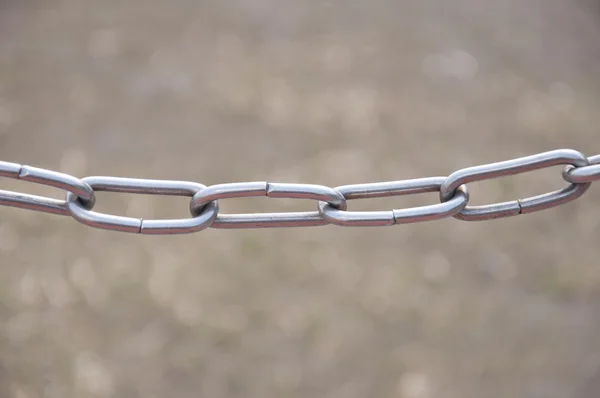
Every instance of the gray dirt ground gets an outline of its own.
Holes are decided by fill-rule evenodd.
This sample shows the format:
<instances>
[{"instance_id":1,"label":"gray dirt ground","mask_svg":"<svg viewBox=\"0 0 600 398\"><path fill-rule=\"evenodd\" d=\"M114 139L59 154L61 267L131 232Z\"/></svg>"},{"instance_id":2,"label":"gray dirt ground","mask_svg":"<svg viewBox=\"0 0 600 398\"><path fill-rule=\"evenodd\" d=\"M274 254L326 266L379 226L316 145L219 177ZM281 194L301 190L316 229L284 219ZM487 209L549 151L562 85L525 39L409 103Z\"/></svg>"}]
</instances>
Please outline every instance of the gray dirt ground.
<instances>
[{"instance_id":1,"label":"gray dirt ground","mask_svg":"<svg viewBox=\"0 0 600 398\"><path fill-rule=\"evenodd\" d=\"M480 223L466 223L455 220L373 229L318 228L277 230L207 231L192 236L148 237L94 230L65 218L0 207L0 397L207 397L592 398L600 395L600 344L599 187L593 186L584 197L566 206L526 216ZM206 184L253 180L310 182L331 185L445 175L459 168L560 148L574 148L590 155L599 153L598 126L600 119L600 6L591 0L315 1L302 0L152 1L3 0L0 4L0 159L65 171L79 176L106 175L195 180ZM511 199L562 187L559 167L546 171L471 185L472 204ZM97 210L148 218L186 215L187 199L99 194ZM272 199L222 201L224 212L313 209L310 203ZM438 201L434 195L350 203L353 209L395 208ZM3 179L2 188L59 196L55 191Z\"/></svg>"}]
</instances>

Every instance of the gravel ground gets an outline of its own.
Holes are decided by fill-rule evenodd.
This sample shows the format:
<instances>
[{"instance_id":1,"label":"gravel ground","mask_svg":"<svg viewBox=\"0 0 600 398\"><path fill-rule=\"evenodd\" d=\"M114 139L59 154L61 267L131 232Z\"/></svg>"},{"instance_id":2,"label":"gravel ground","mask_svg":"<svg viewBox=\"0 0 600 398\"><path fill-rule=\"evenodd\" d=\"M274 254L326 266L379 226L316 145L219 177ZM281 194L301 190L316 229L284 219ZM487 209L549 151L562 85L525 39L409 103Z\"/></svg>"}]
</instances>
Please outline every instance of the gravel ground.
<instances>
[{"instance_id":1,"label":"gravel ground","mask_svg":"<svg viewBox=\"0 0 600 398\"><path fill-rule=\"evenodd\" d=\"M583 198L564 206L531 215L479 223L465 223L454 219L395 227L354 229L330 226L310 229L207 231L190 236L152 237L97 231L66 218L0 207L0 397L209 397L590 398L600 396L600 268L597 263L600 189L593 185ZM590 0L317 1L307 0L150 1L5 0L0 3L0 159L60 170L79 176L104 175L193 180L207 184L262 180L336 185L443 175L463 167L562 148L573 148L592 155L599 152L600 94L600 5ZM472 203L507 200L557 189L563 185L559 168L471 185ZM185 216L188 199L99 193L97 210L145 218ZM312 210L312 204L289 200L222 200L223 212ZM351 203L353 209L397 208L438 201L435 194ZM60 197L58 191L4 179L1 187Z\"/></svg>"}]
</instances>

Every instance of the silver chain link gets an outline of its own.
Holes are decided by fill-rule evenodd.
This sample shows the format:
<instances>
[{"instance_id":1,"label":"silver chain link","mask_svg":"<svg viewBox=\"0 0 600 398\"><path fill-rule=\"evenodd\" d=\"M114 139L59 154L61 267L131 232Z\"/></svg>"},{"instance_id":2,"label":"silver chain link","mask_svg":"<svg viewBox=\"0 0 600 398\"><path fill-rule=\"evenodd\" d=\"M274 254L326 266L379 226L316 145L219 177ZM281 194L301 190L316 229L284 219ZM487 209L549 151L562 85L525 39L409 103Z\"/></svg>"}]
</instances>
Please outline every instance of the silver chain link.
<instances>
[{"instance_id":1,"label":"silver chain link","mask_svg":"<svg viewBox=\"0 0 600 398\"><path fill-rule=\"evenodd\" d=\"M580 152L569 149L561 149L505 161L460 169L445 177L432 177L398 181L346 185L333 188L321 185L269 182L239 182L206 186L196 182L128 178L101 176L79 178L66 174L19 164L0 161L0 176L58 188L66 192L65 200L60 200L18 192L0 191L0 205L59 215L69 216L90 227L123 232L147 234L183 234L197 232L207 228L246 228L301 227L329 225L350 226L384 226L429 221L452 217L467 221L478 221L508 217L535 212L565 204L582 196L594 181L600 180L600 155L587 157ZM469 198L468 183L525 173L564 164L562 176L569 185L560 190L528 198L480 206L468 206ZM96 200L95 192L99 191L157 195L190 196L189 219L148 220L101 213L93 211ZM262 197L312 200L317 202L317 210L305 212L233 214L219 214L219 199ZM439 192L440 204L383 211L347 211L347 200L364 199L416 194Z\"/></svg>"}]
</instances>

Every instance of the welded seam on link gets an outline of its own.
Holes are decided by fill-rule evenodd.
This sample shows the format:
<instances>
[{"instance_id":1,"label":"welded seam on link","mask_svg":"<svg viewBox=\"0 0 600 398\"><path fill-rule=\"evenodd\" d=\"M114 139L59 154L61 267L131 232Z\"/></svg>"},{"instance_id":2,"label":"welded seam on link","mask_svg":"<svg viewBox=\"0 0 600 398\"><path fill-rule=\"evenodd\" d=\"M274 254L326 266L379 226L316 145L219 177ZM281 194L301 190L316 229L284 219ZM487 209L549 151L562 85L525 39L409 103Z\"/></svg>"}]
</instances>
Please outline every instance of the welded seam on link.
<instances>
[{"instance_id":1,"label":"welded seam on link","mask_svg":"<svg viewBox=\"0 0 600 398\"><path fill-rule=\"evenodd\" d=\"M517 203L519 207L517 215L522 215L523 213L523 206L521 202L524 199L517 199L516 202Z\"/></svg>"}]
</instances>

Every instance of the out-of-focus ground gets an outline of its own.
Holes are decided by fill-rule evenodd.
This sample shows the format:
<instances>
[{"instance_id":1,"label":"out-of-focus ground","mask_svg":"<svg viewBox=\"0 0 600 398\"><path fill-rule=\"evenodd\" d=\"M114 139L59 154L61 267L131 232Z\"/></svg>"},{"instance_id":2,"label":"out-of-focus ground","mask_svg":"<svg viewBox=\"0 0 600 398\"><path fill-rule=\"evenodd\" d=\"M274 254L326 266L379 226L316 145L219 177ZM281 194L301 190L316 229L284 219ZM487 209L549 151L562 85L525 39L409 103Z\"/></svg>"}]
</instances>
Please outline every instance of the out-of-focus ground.
<instances>
[{"instance_id":1,"label":"out-of-focus ground","mask_svg":"<svg viewBox=\"0 0 600 398\"><path fill-rule=\"evenodd\" d=\"M600 266L599 261L600 189L594 185L581 199L559 208L516 218L469 224L455 219L396 227L355 229L330 226L309 229L206 231L191 236L149 237L95 230L66 218L0 207L0 397L28 398L43 397L208 397L591 398L600 396ZM574 148L590 156L600 152L600 6L593 1L539 0L336 1L260 0L196 1L35 1L5 0L0 3L0 159L59 170L79 176L103 175L192 180L207 184L263 180L334 185L445 175L456 169L561 148ZM472 204L507 200L557 189L564 185L558 168L471 185ZM189 199L99 193L96 210L148 218L185 217ZM223 212L313 210L317 204L289 200L222 200ZM349 203L352 209L389 209L437 202L436 194ZM61 197L57 190L2 179L2 188Z\"/></svg>"}]
</instances>

